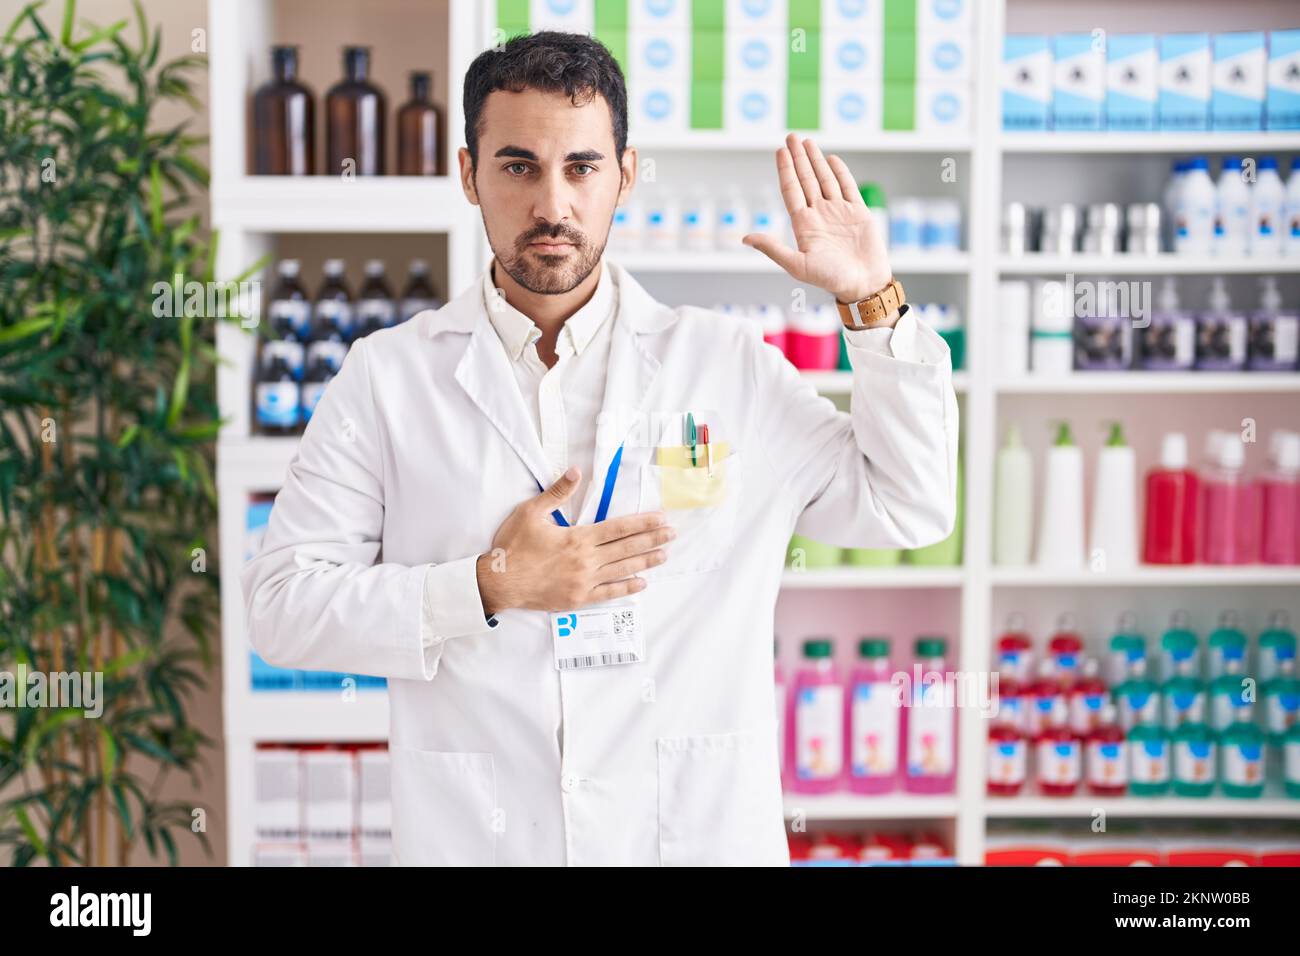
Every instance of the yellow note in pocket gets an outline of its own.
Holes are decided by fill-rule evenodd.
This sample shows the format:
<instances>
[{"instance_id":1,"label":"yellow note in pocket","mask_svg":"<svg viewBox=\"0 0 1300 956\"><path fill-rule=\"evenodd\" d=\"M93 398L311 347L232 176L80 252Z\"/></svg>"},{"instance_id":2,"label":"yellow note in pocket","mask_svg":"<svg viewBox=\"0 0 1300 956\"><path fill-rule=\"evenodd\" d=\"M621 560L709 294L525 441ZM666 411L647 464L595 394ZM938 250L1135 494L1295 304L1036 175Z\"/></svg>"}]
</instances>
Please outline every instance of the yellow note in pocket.
<instances>
[{"instance_id":1,"label":"yellow note in pocket","mask_svg":"<svg viewBox=\"0 0 1300 956\"><path fill-rule=\"evenodd\" d=\"M698 465L692 466L689 446L683 445L657 448L656 453L662 501L661 507L665 509L686 509L717 506L724 501L726 493L726 472L730 447L723 441L712 445L713 467L709 475L708 456L704 445L697 446Z\"/></svg>"}]
</instances>

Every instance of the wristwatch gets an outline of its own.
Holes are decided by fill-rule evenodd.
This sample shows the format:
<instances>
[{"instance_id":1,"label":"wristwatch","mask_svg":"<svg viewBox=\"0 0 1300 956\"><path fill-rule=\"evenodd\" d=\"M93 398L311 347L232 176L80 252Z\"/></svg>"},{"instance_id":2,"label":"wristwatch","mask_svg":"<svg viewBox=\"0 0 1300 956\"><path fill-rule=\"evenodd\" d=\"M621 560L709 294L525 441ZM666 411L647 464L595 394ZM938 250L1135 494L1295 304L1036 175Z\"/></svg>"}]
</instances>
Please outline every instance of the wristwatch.
<instances>
[{"instance_id":1,"label":"wristwatch","mask_svg":"<svg viewBox=\"0 0 1300 956\"><path fill-rule=\"evenodd\" d=\"M880 325L893 313L902 309L905 303L905 294L902 284L892 276L890 282L879 291L863 299L848 304L835 301L843 323L846 327L853 330L874 328Z\"/></svg>"}]
</instances>

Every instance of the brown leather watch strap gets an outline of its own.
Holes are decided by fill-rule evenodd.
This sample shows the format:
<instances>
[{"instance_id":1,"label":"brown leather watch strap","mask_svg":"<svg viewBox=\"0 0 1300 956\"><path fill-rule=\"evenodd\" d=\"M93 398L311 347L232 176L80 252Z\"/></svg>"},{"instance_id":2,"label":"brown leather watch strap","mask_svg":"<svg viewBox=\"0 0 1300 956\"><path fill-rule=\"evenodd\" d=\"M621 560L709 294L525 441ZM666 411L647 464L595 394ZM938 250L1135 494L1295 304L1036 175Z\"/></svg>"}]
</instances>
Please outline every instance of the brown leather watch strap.
<instances>
[{"instance_id":1,"label":"brown leather watch strap","mask_svg":"<svg viewBox=\"0 0 1300 956\"><path fill-rule=\"evenodd\" d=\"M866 329L875 327L881 324L892 314L902 308L906 300L902 284L892 276L890 282L878 292L861 300L848 304L837 301L836 304L843 323L849 329Z\"/></svg>"}]
</instances>

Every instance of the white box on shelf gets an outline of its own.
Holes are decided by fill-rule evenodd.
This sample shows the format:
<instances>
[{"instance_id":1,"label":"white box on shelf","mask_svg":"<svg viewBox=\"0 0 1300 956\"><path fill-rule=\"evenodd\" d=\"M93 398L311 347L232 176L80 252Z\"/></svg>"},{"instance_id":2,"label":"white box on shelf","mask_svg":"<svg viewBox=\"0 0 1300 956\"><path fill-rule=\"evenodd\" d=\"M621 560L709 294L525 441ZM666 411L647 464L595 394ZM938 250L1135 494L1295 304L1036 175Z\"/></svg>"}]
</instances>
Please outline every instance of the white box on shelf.
<instances>
[{"instance_id":1,"label":"white box on shelf","mask_svg":"<svg viewBox=\"0 0 1300 956\"><path fill-rule=\"evenodd\" d=\"M358 786L358 815L357 828L362 840L391 840L390 758L386 749L376 748L365 748L358 753L357 765L359 781Z\"/></svg>"},{"instance_id":2,"label":"white box on shelf","mask_svg":"<svg viewBox=\"0 0 1300 956\"><path fill-rule=\"evenodd\" d=\"M688 34L673 30L658 29L630 32L627 77L629 103L629 123L639 135L676 133L687 129L690 86L690 42Z\"/></svg>"},{"instance_id":3,"label":"white box on shelf","mask_svg":"<svg viewBox=\"0 0 1300 956\"><path fill-rule=\"evenodd\" d=\"M302 838L301 765L298 749L289 747L259 747L254 754L254 822L257 838L262 841L294 841Z\"/></svg>"},{"instance_id":4,"label":"white box on shelf","mask_svg":"<svg viewBox=\"0 0 1300 956\"><path fill-rule=\"evenodd\" d=\"M822 130L828 133L845 134L879 132L881 123L880 89L878 85L864 86L851 80L823 85L821 99L821 120Z\"/></svg>"},{"instance_id":5,"label":"white box on shelf","mask_svg":"<svg viewBox=\"0 0 1300 956\"><path fill-rule=\"evenodd\" d=\"M1157 128L1157 106L1159 87L1159 65L1156 37L1152 34L1111 34L1107 40L1107 86L1105 116L1105 126L1110 131L1151 131Z\"/></svg>"},{"instance_id":6,"label":"white box on shelf","mask_svg":"<svg viewBox=\"0 0 1300 956\"><path fill-rule=\"evenodd\" d=\"M1053 78L1052 52L1046 35L1013 35L1004 36L1001 69L1001 97L1002 129L1016 131L1041 131L1048 129L1051 113Z\"/></svg>"},{"instance_id":7,"label":"white box on shelf","mask_svg":"<svg viewBox=\"0 0 1300 956\"><path fill-rule=\"evenodd\" d=\"M1215 34L1213 41L1213 74L1210 109L1211 128L1217 130L1253 131L1262 129L1265 96L1267 87L1267 59L1264 33L1256 31Z\"/></svg>"},{"instance_id":8,"label":"white box on shelf","mask_svg":"<svg viewBox=\"0 0 1300 956\"><path fill-rule=\"evenodd\" d=\"M1162 34L1159 41L1160 68L1158 109L1160 130L1201 131L1208 128L1211 84L1211 56L1209 35L1205 33Z\"/></svg>"},{"instance_id":9,"label":"white box on shelf","mask_svg":"<svg viewBox=\"0 0 1300 956\"><path fill-rule=\"evenodd\" d=\"M1270 130L1300 130L1300 30L1272 31L1268 36L1268 58L1265 127Z\"/></svg>"},{"instance_id":10,"label":"white box on shelf","mask_svg":"<svg viewBox=\"0 0 1300 956\"><path fill-rule=\"evenodd\" d=\"M329 841L350 839L354 832L356 820L356 791L357 783L356 762L352 751L327 747L314 747L301 751L303 787L303 820L307 839Z\"/></svg>"},{"instance_id":11,"label":"white box on shelf","mask_svg":"<svg viewBox=\"0 0 1300 956\"><path fill-rule=\"evenodd\" d=\"M963 82L943 82L935 81L919 83L916 90L917 101L915 115L916 131L929 133L936 132L968 131L970 124L970 87Z\"/></svg>"},{"instance_id":12,"label":"white box on shelf","mask_svg":"<svg viewBox=\"0 0 1300 956\"><path fill-rule=\"evenodd\" d=\"M724 14L727 33L756 33L785 35L788 28L788 9L787 0L726 0ZM806 0L794 0L794 2L806 2Z\"/></svg>"},{"instance_id":13,"label":"white box on shelf","mask_svg":"<svg viewBox=\"0 0 1300 956\"><path fill-rule=\"evenodd\" d=\"M954 31L935 30L927 32L917 32L917 76L920 83L936 81L970 83L973 75L974 45L973 39L967 34Z\"/></svg>"},{"instance_id":14,"label":"white box on shelf","mask_svg":"<svg viewBox=\"0 0 1300 956\"><path fill-rule=\"evenodd\" d=\"M529 0L529 26L531 31L552 30L587 34L591 35L594 29L595 0Z\"/></svg>"},{"instance_id":15,"label":"white box on shelf","mask_svg":"<svg viewBox=\"0 0 1300 956\"><path fill-rule=\"evenodd\" d=\"M976 0L917 0L916 11L916 23L918 32L923 33L935 30L956 31L967 34L972 34L974 30L974 9Z\"/></svg>"},{"instance_id":16,"label":"white box on shelf","mask_svg":"<svg viewBox=\"0 0 1300 956\"><path fill-rule=\"evenodd\" d=\"M1090 131L1101 129L1106 91L1105 40L1092 33L1070 33L1053 36L1053 75L1052 128L1058 130Z\"/></svg>"},{"instance_id":17,"label":"white box on shelf","mask_svg":"<svg viewBox=\"0 0 1300 956\"><path fill-rule=\"evenodd\" d=\"M645 29L665 29L688 33L691 27L690 5L692 0L628 0L628 21L629 31L633 33Z\"/></svg>"}]
</instances>

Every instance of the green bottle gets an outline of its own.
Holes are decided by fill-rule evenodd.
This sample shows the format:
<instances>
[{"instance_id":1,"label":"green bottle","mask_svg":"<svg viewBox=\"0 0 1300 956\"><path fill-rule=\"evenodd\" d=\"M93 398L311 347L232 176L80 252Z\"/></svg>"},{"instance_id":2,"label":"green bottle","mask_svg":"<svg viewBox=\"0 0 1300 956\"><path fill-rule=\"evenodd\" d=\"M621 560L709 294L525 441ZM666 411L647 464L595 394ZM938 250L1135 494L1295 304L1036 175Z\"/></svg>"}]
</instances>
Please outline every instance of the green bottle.
<instances>
[{"instance_id":1,"label":"green bottle","mask_svg":"<svg viewBox=\"0 0 1300 956\"><path fill-rule=\"evenodd\" d=\"M956 487L956 517L953 531L946 539L934 544L904 552L904 562L910 565L935 566L957 566L961 564L964 520L964 457L959 451Z\"/></svg>"},{"instance_id":2,"label":"green bottle","mask_svg":"<svg viewBox=\"0 0 1300 956\"><path fill-rule=\"evenodd\" d=\"M1170 627L1161 638L1162 678L1167 679L1176 676L1200 677L1199 649L1197 636L1187 625L1187 612L1175 611L1171 618Z\"/></svg>"},{"instance_id":3,"label":"green bottle","mask_svg":"<svg viewBox=\"0 0 1300 956\"><path fill-rule=\"evenodd\" d=\"M1124 612L1119 619L1116 633L1110 638L1107 671L1106 677L1111 686L1118 686L1130 677L1133 662L1139 659L1146 660L1146 644L1145 637L1137 631L1137 616L1131 612Z\"/></svg>"},{"instance_id":4,"label":"green bottle","mask_svg":"<svg viewBox=\"0 0 1300 956\"><path fill-rule=\"evenodd\" d=\"M1227 611L1221 616L1220 625L1208 638L1208 679L1213 680L1226 672L1228 664L1233 661L1240 662L1243 673L1246 665L1246 653L1248 641L1244 632L1239 629L1235 612Z\"/></svg>"},{"instance_id":5,"label":"green bottle","mask_svg":"<svg viewBox=\"0 0 1300 956\"><path fill-rule=\"evenodd\" d=\"M1269 743L1275 746L1282 746L1287 733L1291 727L1300 722L1300 682L1295 675L1295 663L1293 659L1282 659L1280 671L1269 679L1262 682L1262 694L1265 732Z\"/></svg>"},{"instance_id":6,"label":"green bottle","mask_svg":"<svg viewBox=\"0 0 1300 956\"><path fill-rule=\"evenodd\" d=\"M1158 686L1146 677L1146 660L1137 660L1132 663L1130 677L1113 690L1118 708L1121 726L1127 730L1141 724L1158 724L1160 720L1160 696Z\"/></svg>"},{"instance_id":7,"label":"green bottle","mask_svg":"<svg viewBox=\"0 0 1300 956\"><path fill-rule=\"evenodd\" d=\"M1170 785L1170 739L1165 730L1157 724L1140 724L1133 727L1128 736L1130 760L1130 793L1135 796L1159 796L1167 793Z\"/></svg>"},{"instance_id":8,"label":"green bottle","mask_svg":"<svg viewBox=\"0 0 1300 956\"><path fill-rule=\"evenodd\" d=\"M1223 663L1225 671L1210 682L1209 702L1210 706L1210 727L1216 732L1221 732L1234 723L1253 723L1254 705L1249 678L1245 675L1243 660L1228 657Z\"/></svg>"},{"instance_id":9,"label":"green bottle","mask_svg":"<svg viewBox=\"0 0 1300 956\"><path fill-rule=\"evenodd\" d=\"M1278 673L1283 661L1296 661L1297 636L1289 629L1288 615L1283 611L1277 611L1271 616L1268 628L1260 634L1258 645L1258 656L1257 671L1261 682L1269 680Z\"/></svg>"},{"instance_id":10,"label":"green bottle","mask_svg":"<svg viewBox=\"0 0 1300 956\"><path fill-rule=\"evenodd\" d=\"M1202 682L1197 678L1188 676L1176 676L1166 681L1162 689L1162 700L1163 722L1165 729L1171 732L1184 723L1203 723L1206 719L1206 691Z\"/></svg>"},{"instance_id":11,"label":"green bottle","mask_svg":"<svg viewBox=\"0 0 1300 956\"><path fill-rule=\"evenodd\" d=\"M1300 722L1291 726L1284 737L1283 746L1283 769L1284 789L1287 796L1294 799L1300 799Z\"/></svg>"},{"instance_id":12,"label":"green bottle","mask_svg":"<svg viewBox=\"0 0 1300 956\"><path fill-rule=\"evenodd\" d=\"M803 569L834 567L841 565L842 551L841 547L824 544L796 534L791 539L787 552L787 565L795 568L798 551L802 548Z\"/></svg>"},{"instance_id":13,"label":"green bottle","mask_svg":"<svg viewBox=\"0 0 1300 956\"><path fill-rule=\"evenodd\" d=\"M1172 734L1173 762L1173 791L1175 795L1186 797L1208 797L1213 790L1216 770L1216 744L1214 735L1208 726L1201 724L1184 724Z\"/></svg>"},{"instance_id":14,"label":"green bottle","mask_svg":"<svg viewBox=\"0 0 1300 956\"><path fill-rule=\"evenodd\" d=\"M1219 748L1221 763L1220 779L1225 796L1252 799L1259 798L1263 794L1266 769L1264 733L1254 723L1234 723L1223 732Z\"/></svg>"}]
</instances>

